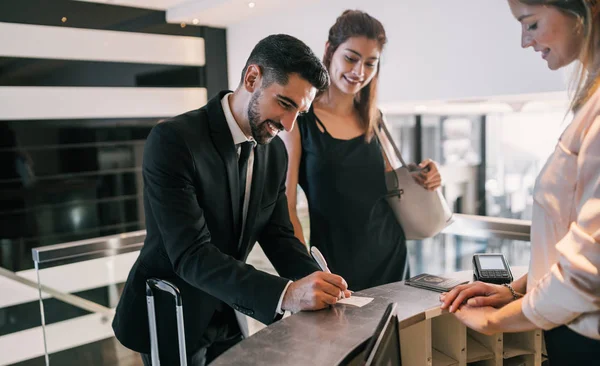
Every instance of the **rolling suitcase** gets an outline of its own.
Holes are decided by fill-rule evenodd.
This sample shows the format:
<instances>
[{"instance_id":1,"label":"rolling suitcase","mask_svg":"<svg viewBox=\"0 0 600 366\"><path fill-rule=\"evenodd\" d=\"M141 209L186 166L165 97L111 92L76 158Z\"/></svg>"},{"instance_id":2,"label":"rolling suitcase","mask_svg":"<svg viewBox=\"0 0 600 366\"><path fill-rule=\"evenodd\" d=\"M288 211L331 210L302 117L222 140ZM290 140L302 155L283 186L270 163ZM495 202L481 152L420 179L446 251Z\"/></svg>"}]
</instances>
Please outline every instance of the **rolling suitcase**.
<instances>
[{"instance_id":1,"label":"rolling suitcase","mask_svg":"<svg viewBox=\"0 0 600 366\"><path fill-rule=\"evenodd\" d=\"M153 290L156 289L170 294L174 297L176 310L179 350L180 366L187 366L184 324L182 301L181 295L178 288L170 282L154 278L151 278L146 281L146 294L151 346L151 354L152 366L160 366L157 331L155 313L154 295Z\"/></svg>"}]
</instances>

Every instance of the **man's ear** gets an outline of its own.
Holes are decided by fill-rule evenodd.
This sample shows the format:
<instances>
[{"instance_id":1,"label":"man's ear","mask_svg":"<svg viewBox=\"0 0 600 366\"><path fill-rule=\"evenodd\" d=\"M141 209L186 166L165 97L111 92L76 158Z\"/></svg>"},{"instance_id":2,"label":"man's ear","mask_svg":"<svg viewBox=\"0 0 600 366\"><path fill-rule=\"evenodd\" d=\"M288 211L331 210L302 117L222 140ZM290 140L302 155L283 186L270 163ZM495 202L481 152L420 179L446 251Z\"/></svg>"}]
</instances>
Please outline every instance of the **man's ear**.
<instances>
[{"instance_id":1,"label":"man's ear","mask_svg":"<svg viewBox=\"0 0 600 366\"><path fill-rule=\"evenodd\" d=\"M252 93L260 87L262 80L262 72L259 66L255 64L250 64L247 68L244 76L243 83L244 88L250 93Z\"/></svg>"}]
</instances>

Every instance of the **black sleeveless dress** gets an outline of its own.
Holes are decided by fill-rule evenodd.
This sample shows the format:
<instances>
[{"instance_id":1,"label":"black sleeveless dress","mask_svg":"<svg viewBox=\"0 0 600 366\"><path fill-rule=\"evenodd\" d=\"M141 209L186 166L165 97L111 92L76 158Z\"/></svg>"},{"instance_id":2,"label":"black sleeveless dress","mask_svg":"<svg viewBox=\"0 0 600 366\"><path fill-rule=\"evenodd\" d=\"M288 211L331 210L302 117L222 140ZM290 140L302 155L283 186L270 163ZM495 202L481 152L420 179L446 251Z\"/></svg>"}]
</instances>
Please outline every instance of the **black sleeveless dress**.
<instances>
[{"instance_id":1,"label":"black sleeveless dress","mask_svg":"<svg viewBox=\"0 0 600 366\"><path fill-rule=\"evenodd\" d=\"M323 254L332 272L345 278L351 290L355 291L408 278L408 260L405 236L388 204L383 198L386 192L383 157L377 139L373 138L370 143L365 142L364 135L348 140L341 140L332 137L311 108L308 113L299 117L297 124L301 134L302 152L299 174L299 184L306 194L309 206L310 224L310 246L316 246ZM320 124L324 132L320 131L316 124Z\"/></svg>"}]
</instances>

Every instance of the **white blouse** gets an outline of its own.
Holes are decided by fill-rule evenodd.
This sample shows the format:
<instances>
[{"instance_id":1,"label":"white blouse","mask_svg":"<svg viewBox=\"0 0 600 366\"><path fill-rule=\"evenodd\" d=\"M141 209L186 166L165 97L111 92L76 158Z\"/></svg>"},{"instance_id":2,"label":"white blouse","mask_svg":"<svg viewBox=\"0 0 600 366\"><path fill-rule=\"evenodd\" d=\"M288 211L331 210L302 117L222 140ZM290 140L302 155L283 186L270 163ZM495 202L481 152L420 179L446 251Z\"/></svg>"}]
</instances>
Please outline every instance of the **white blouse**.
<instances>
[{"instance_id":1,"label":"white blouse","mask_svg":"<svg viewBox=\"0 0 600 366\"><path fill-rule=\"evenodd\" d=\"M535 187L531 235L531 257L527 285L527 291L522 307L525 316L537 326L546 330L565 324L575 332L591 338L600 339L600 89L580 110L562 135L553 153L538 176Z\"/></svg>"}]
</instances>

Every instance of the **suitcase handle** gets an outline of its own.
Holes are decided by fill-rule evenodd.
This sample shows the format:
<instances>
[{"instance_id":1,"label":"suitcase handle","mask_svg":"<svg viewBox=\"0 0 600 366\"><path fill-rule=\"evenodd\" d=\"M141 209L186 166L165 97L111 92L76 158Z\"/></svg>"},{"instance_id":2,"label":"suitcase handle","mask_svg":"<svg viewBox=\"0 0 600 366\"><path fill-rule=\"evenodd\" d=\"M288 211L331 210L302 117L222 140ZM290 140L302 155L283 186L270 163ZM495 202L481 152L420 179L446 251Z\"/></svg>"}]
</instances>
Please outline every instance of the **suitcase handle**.
<instances>
[{"instance_id":1,"label":"suitcase handle","mask_svg":"<svg viewBox=\"0 0 600 366\"><path fill-rule=\"evenodd\" d=\"M146 281L146 292L148 315L150 334L151 352L152 366L160 366L156 320L155 307L153 290L156 289L170 294L175 298L175 302L177 321L177 326L179 346L180 366L187 366L187 362L184 327L183 313L182 298L179 290L173 283L155 278L151 278Z\"/></svg>"}]
</instances>

